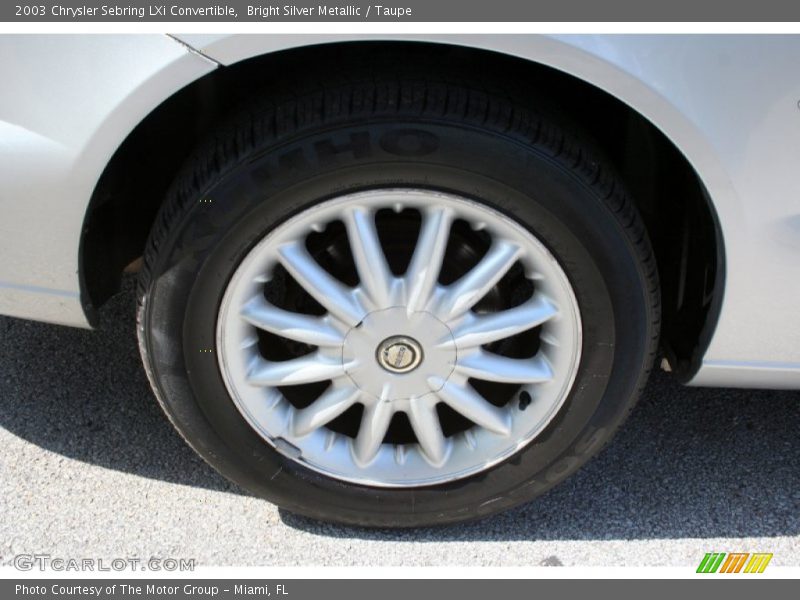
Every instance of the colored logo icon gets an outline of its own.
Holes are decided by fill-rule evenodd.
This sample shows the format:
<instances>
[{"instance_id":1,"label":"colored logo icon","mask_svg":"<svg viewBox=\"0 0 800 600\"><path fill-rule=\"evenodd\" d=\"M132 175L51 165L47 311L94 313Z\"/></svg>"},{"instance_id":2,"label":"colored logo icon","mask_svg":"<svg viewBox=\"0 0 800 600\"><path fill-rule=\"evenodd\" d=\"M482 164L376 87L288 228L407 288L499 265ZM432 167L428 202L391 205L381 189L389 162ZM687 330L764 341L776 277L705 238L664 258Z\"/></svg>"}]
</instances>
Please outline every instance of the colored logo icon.
<instances>
[{"instance_id":1,"label":"colored logo icon","mask_svg":"<svg viewBox=\"0 0 800 600\"><path fill-rule=\"evenodd\" d=\"M697 573L763 573L773 556L773 553L715 553L706 553L696 570Z\"/></svg>"}]
</instances>

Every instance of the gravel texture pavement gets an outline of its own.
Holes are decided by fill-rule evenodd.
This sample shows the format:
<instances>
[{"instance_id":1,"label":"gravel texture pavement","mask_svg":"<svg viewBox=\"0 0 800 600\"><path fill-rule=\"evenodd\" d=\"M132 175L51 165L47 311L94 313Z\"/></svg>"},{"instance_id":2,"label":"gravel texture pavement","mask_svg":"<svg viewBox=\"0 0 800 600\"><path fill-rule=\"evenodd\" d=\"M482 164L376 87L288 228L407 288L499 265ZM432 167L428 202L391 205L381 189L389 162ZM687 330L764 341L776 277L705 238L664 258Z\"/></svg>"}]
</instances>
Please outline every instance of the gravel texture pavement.
<instances>
[{"instance_id":1,"label":"gravel texture pavement","mask_svg":"<svg viewBox=\"0 0 800 600\"><path fill-rule=\"evenodd\" d=\"M688 565L696 565L707 551L773 551L773 565L800 565L800 392L682 388L663 373L655 373L639 405L612 444L578 474L534 503L485 521L455 527L399 531L337 527L293 516L240 491L197 458L168 424L152 396L141 367L135 340L132 282L103 309L101 326L93 332L0 317L0 564L8 564L17 553L44 553L64 557L184 557L206 565Z\"/></svg>"}]
</instances>

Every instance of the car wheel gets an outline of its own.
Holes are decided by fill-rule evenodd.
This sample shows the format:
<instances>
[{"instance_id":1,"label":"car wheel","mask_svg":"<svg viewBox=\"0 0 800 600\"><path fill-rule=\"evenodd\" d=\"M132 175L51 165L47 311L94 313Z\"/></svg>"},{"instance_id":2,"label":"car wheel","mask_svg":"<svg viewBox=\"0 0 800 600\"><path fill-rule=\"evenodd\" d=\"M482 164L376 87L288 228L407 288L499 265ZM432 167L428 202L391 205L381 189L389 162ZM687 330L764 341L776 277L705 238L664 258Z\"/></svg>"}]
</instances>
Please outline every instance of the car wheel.
<instances>
[{"instance_id":1,"label":"car wheel","mask_svg":"<svg viewBox=\"0 0 800 600\"><path fill-rule=\"evenodd\" d=\"M580 133L518 100L470 85L436 82L431 76L417 80L372 79L279 98L262 97L236 114L192 159L173 185L149 240L140 282L138 328L142 358L155 393L174 426L206 461L234 482L290 511L329 521L372 526L420 526L476 518L528 501L564 479L601 448L632 408L653 360L659 323L658 286L655 263L644 226L614 172Z\"/></svg>"}]
</instances>

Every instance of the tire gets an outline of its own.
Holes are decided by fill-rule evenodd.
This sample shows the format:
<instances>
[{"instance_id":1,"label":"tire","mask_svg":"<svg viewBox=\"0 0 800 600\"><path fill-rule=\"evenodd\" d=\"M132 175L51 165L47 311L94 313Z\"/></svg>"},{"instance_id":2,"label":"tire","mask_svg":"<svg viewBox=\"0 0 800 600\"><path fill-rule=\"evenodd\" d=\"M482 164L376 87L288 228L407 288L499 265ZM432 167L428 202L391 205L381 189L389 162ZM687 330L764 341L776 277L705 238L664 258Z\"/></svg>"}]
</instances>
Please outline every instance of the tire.
<instances>
[{"instance_id":1,"label":"tire","mask_svg":"<svg viewBox=\"0 0 800 600\"><path fill-rule=\"evenodd\" d=\"M522 100L469 83L450 84L431 77L394 79L382 76L255 102L239 111L190 159L172 187L149 239L140 280L137 322L141 353L154 393L177 430L210 465L243 488L289 511L325 521L368 526L412 527L477 519L526 502L562 481L602 448L633 407L653 363L659 328L659 293L655 261L643 223L617 176L586 138L558 119L530 109ZM391 340L377 349L372 363L348 345L360 328L372 336L403 321L402 312L367 311L379 293L368 291L369 272L341 271L343 239L349 240L351 262L355 261L352 240L335 219L392 197L396 211L375 212L390 279L411 270L416 246L408 242L437 208L453 206L460 230L453 221L436 290L449 289L503 241L521 235L524 262L515 263L461 319L515 308L519 294L546 292L559 301L554 318L496 344L466 351L455 340L451 356L413 338ZM275 362L312 354L316 345L271 321L267 331L238 323L244 310L236 299L253 285L247 274L262 258L271 270L262 280L264 297L341 328L330 355L355 353L353 372L335 375L373 403L355 404L298 442L274 434L280 426L294 432L307 400L293 398L293 375L302 379L302 368L277 375ZM280 259L285 248L303 248L340 282L310 302ZM363 423L378 423L377 412L390 405L374 400L382 372L396 412L383 445L359 441ZM441 315L457 313L446 294L443 300L419 300L420 340L442 325L456 338L461 329ZM468 385L488 402L475 420L454 417L439 399L446 393L463 394ZM518 365L524 382L475 382L468 373L494 378ZM423 378L437 391L421 400L401 386ZM491 363L462 358L487 349L520 362ZM532 384L532 361L542 354L552 380ZM521 436L497 443L492 418ZM437 379L426 372L439 359L457 374ZM323 222L291 243L279 241L312 222L316 214ZM349 301L373 318L346 324ZM324 434L333 455L303 441ZM303 393L322 397L322 385L303 380ZM363 290L336 305L336 294L353 286ZM410 376L397 372L421 357L426 357ZM406 300L425 286L404 282ZM445 439L426 430L437 417ZM328 305L345 313L341 323L329 316ZM461 446L477 444L471 456Z\"/></svg>"}]
</instances>

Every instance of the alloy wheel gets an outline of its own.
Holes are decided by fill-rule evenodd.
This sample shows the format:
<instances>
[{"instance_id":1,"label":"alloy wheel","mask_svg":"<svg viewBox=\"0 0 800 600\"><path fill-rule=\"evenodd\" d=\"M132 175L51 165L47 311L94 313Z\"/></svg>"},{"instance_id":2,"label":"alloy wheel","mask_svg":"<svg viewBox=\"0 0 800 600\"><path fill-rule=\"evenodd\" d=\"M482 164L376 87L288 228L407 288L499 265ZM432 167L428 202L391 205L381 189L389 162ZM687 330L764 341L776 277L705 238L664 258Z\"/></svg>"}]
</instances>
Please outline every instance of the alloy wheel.
<instances>
[{"instance_id":1,"label":"alloy wheel","mask_svg":"<svg viewBox=\"0 0 800 600\"><path fill-rule=\"evenodd\" d=\"M220 370L233 402L252 428L278 451L309 468L335 479L378 487L410 487L436 485L478 473L510 457L537 437L552 420L570 392L581 357L581 324L578 306L568 279L552 254L527 228L490 206L461 196L425 189L380 189L339 196L303 210L272 230L245 255L229 282L217 318L217 351Z\"/></svg>"}]
</instances>

